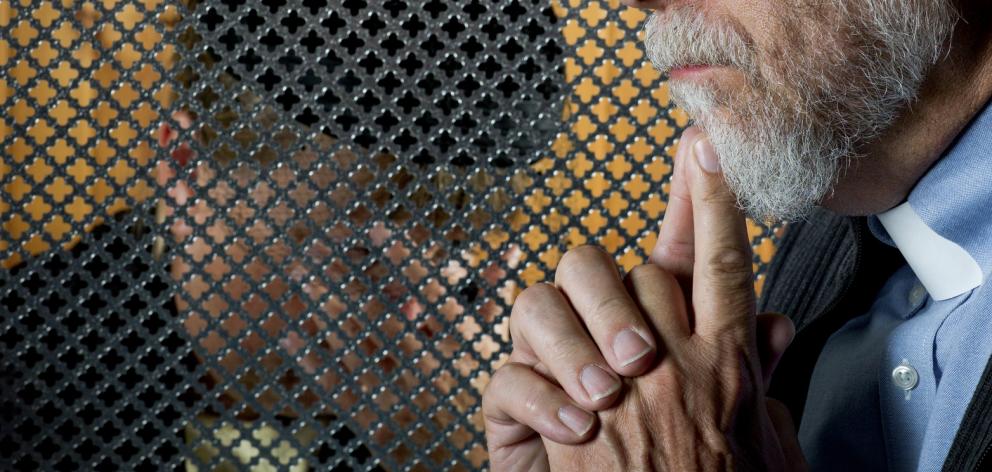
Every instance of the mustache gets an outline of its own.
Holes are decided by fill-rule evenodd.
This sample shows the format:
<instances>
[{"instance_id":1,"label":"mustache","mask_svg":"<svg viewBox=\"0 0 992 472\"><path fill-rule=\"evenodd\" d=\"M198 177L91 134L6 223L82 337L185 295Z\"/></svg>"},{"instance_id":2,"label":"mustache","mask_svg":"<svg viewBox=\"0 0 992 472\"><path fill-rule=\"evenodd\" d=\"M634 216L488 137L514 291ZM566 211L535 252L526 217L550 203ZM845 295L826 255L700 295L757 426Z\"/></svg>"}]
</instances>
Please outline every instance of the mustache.
<instances>
[{"instance_id":1,"label":"mustache","mask_svg":"<svg viewBox=\"0 0 992 472\"><path fill-rule=\"evenodd\" d=\"M720 21L713 21L705 16L702 11L689 7L674 7L653 14L643 26L645 34L644 44L646 53L653 66L666 74L675 68L697 65L728 66L739 69L749 76L754 78L758 73L752 39L743 29L731 23Z\"/></svg>"}]
</instances>

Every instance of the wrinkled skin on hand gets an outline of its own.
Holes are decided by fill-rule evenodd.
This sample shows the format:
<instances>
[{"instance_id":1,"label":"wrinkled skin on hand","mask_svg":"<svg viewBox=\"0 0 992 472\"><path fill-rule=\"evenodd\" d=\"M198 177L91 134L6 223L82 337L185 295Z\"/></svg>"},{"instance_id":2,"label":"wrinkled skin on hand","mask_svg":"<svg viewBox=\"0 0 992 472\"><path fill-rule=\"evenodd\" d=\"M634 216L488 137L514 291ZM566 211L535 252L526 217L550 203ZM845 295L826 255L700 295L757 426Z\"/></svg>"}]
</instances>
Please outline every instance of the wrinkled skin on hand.
<instances>
[{"instance_id":1,"label":"wrinkled skin on hand","mask_svg":"<svg viewBox=\"0 0 992 472\"><path fill-rule=\"evenodd\" d=\"M639 377L626 380L622 400L614 407L599 413L600 429L591 441L578 445L567 445L544 440L551 470L656 470L677 471L700 470L784 470L774 466L785 461L769 417L764 412L764 399L756 396L761 393L750 387L760 374L747 366L753 363L732 346L692 346L680 353L680 361L668 356L654 369Z\"/></svg>"},{"instance_id":2,"label":"wrinkled skin on hand","mask_svg":"<svg viewBox=\"0 0 992 472\"><path fill-rule=\"evenodd\" d=\"M676 158L670 205L650 263L637 267L621 280L608 254L588 246L569 251L559 263L555 285L539 284L519 295L510 318L514 347L511 362L496 371L482 400L493 470L668 470L805 470L792 422L784 406L764 396L773 368L795 333L790 321L781 315L755 315L752 260L745 222L724 182L712 147L697 129L688 130Z\"/></svg>"}]
</instances>

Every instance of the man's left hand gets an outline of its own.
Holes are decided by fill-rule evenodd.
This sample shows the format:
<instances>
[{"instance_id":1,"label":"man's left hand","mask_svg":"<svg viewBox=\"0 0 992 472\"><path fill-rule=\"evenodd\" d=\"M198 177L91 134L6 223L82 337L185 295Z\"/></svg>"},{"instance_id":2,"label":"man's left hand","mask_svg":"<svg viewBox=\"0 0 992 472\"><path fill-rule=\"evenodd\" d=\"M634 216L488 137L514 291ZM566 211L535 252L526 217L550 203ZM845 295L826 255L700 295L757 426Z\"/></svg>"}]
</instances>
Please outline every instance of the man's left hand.
<instances>
[{"instance_id":1,"label":"man's left hand","mask_svg":"<svg viewBox=\"0 0 992 472\"><path fill-rule=\"evenodd\" d=\"M723 181L716 156L707 139L694 130L682 138L693 150L680 149L668 212L651 263L630 271L623 285L657 342L659 362L639 377L624 379L624 390L613 408L598 408L598 430L570 436L554 429L553 419L536 408L553 409L556 402L563 408L575 408L578 402L560 392L571 390L570 379L557 379L555 371L542 363L508 365L495 374L483 400L494 470L515 470L519 467L559 470L789 470L805 468L795 435L783 407L765 400L769 363L757 340L751 250L743 215L738 211L736 200ZM583 277L561 290L568 299L603 292L602 284L610 275L603 271L599 277ZM602 265L593 252L583 250L584 258L573 256L565 275L589 272L590 266ZM762 346L780 344L792 335L787 321L765 330L771 341L763 340ZM569 312L565 297L547 296L545 312ZM535 444L526 434L527 426L541 434L542 451L533 451ZM500 434L513 428L518 443L501 444ZM526 390L547 392L533 401L520 402ZM527 452L513 450L513 446L531 444ZM541 307L530 307L527 311L541 311ZM558 280L566 269L559 267ZM553 380L556 387L543 384Z\"/></svg>"}]
</instances>

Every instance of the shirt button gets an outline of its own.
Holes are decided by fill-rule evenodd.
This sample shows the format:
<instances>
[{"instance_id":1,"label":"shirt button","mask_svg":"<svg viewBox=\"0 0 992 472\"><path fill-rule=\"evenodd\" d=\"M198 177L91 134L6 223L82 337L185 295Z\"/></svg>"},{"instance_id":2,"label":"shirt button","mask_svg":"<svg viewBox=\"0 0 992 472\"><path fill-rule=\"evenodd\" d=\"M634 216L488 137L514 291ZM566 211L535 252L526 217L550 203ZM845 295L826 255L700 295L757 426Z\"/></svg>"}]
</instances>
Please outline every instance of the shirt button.
<instances>
[{"instance_id":1,"label":"shirt button","mask_svg":"<svg viewBox=\"0 0 992 472\"><path fill-rule=\"evenodd\" d=\"M893 383L900 389L906 392L907 401L910 396L910 392L918 385L919 379L919 375L916 369L908 363L908 360L903 359L901 363L893 369L892 374Z\"/></svg>"},{"instance_id":2,"label":"shirt button","mask_svg":"<svg viewBox=\"0 0 992 472\"><path fill-rule=\"evenodd\" d=\"M921 283L917 282L910 291L908 297L908 301L911 307L915 309L919 304L923 301L927 294L925 287Z\"/></svg>"}]
</instances>

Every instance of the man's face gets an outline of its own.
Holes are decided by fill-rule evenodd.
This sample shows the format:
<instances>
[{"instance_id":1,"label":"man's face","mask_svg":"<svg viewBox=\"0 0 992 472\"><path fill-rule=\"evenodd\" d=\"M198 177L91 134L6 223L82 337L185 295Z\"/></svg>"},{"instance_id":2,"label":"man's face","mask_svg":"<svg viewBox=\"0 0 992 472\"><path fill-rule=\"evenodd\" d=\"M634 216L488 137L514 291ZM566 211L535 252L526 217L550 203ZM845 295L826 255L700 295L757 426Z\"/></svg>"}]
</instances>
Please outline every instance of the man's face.
<instances>
[{"instance_id":1,"label":"man's face","mask_svg":"<svg viewBox=\"0 0 992 472\"><path fill-rule=\"evenodd\" d=\"M943 56L955 19L950 0L763 0L743 2L725 0L701 2L663 2L646 25L645 45L649 59L661 70L669 73L672 96L706 131L720 157L725 176L747 212L752 216L785 219L801 218L828 195L847 162L856 157L859 149L888 128L915 96L932 65Z\"/></svg>"}]
</instances>

